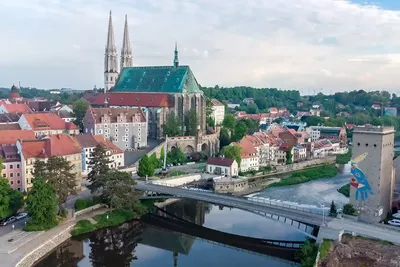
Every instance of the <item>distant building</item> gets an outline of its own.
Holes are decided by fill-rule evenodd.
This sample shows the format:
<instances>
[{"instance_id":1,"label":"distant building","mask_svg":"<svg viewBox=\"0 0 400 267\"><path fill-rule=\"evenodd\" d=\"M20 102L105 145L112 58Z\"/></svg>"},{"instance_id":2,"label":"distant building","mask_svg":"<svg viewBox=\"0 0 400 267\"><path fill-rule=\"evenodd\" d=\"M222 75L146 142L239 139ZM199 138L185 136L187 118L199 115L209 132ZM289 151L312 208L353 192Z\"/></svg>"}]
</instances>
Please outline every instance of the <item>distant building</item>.
<instances>
[{"instance_id":1,"label":"distant building","mask_svg":"<svg viewBox=\"0 0 400 267\"><path fill-rule=\"evenodd\" d=\"M206 172L208 173L230 177L234 177L238 176L239 170L238 164L237 164L236 160L235 160L227 158L218 157L220 158L213 157L209 158L208 158L206 166Z\"/></svg>"},{"instance_id":2,"label":"distant building","mask_svg":"<svg viewBox=\"0 0 400 267\"><path fill-rule=\"evenodd\" d=\"M75 140L78 142L82 149L82 173L87 174L92 170L88 165L92 157L92 154L95 148L99 145L105 149L109 159L111 162L108 167L116 169L124 167L124 152L109 140L102 135L82 134L84 135L78 135L74 136Z\"/></svg>"},{"instance_id":3,"label":"distant building","mask_svg":"<svg viewBox=\"0 0 400 267\"><path fill-rule=\"evenodd\" d=\"M0 146L15 146L18 140L35 140L37 139L34 131L30 130L16 130L11 129L7 130L0 130Z\"/></svg>"},{"instance_id":4,"label":"distant building","mask_svg":"<svg viewBox=\"0 0 400 267\"><path fill-rule=\"evenodd\" d=\"M371 107L372 109L379 110L381 109L381 105L379 104L373 104Z\"/></svg>"},{"instance_id":5,"label":"distant building","mask_svg":"<svg viewBox=\"0 0 400 267\"><path fill-rule=\"evenodd\" d=\"M227 108L234 109L237 107L240 107L240 102L238 101L228 101L227 106L229 107Z\"/></svg>"},{"instance_id":6,"label":"distant building","mask_svg":"<svg viewBox=\"0 0 400 267\"><path fill-rule=\"evenodd\" d=\"M396 117L397 115L397 108L395 107L385 107L384 110L384 114L385 116Z\"/></svg>"},{"instance_id":7,"label":"distant building","mask_svg":"<svg viewBox=\"0 0 400 267\"><path fill-rule=\"evenodd\" d=\"M19 91L19 87L18 87L14 85L11 88L10 95L9 93L8 100L12 103L16 103L23 100L24 99L20 96Z\"/></svg>"},{"instance_id":8,"label":"distant building","mask_svg":"<svg viewBox=\"0 0 400 267\"><path fill-rule=\"evenodd\" d=\"M245 172L253 170L258 170L259 168L259 155L257 149L252 145L250 141L246 139L243 139L238 142L234 142L230 144L232 145L236 145L240 147L241 149L241 162L239 167L241 172Z\"/></svg>"},{"instance_id":9,"label":"distant building","mask_svg":"<svg viewBox=\"0 0 400 267\"><path fill-rule=\"evenodd\" d=\"M220 102L216 99L211 99L212 107L212 112L211 116L214 120L216 125L221 125L224 119L225 113L225 105Z\"/></svg>"},{"instance_id":10,"label":"distant building","mask_svg":"<svg viewBox=\"0 0 400 267\"><path fill-rule=\"evenodd\" d=\"M243 98L243 103L247 105L252 104L254 104L254 98L245 98L244 100Z\"/></svg>"},{"instance_id":11,"label":"distant building","mask_svg":"<svg viewBox=\"0 0 400 267\"><path fill-rule=\"evenodd\" d=\"M51 95L52 94L61 94L61 90L57 89L53 89L49 91Z\"/></svg>"},{"instance_id":12,"label":"distant building","mask_svg":"<svg viewBox=\"0 0 400 267\"><path fill-rule=\"evenodd\" d=\"M315 116L320 117L321 109L317 108L314 108L310 109L310 114L311 116Z\"/></svg>"},{"instance_id":13,"label":"distant building","mask_svg":"<svg viewBox=\"0 0 400 267\"><path fill-rule=\"evenodd\" d=\"M293 149L293 162L298 162L303 161L307 159L307 151L306 147L300 146L294 146Z\"/></svg>"},{"instance_id":14,"label":"distant building","mask_svg":"<svg viewBox=\"0 0 400 267\"><path fill-rule=\"evenodd\" d=\"M68 161L73 167L72 173L75 173L76 183L76 189L79 190L81 186L82 176L82 165L81 148L77 142L72 137L67 135L58 134L56 135L52 135L45 139L39 140L18 141L17 146L20 157L21 155L22 169L22 191L28 191L31 189L34 169L34 163L39 160L46 161L53 156L58 157L62 157Z\"/></svg>"},{"instance_id":15,"label":"distant building","mask_svg":"<svg viewBox=\"0 0 400 267\"><path fill-rule=\"evenodd\" d=\"M48 113L34 113L32 114L23 114L20 118L18 122L22 130L33 130L37 136L44 136L58 134L66 134L70 135L79 134L79 129L74 123L65 121L56 114Z\"/></svg>"},{"instance_id":16,"label":"distant building","mask_svg":"<svg viewBox=\"0 0 400 267\"><path fill-rule=\"evenodd\" d=\"M2 159L3 168L1 172L1 177L8 180L11 188L16 190L21 191L22 187L22 169L21 158L19 154L16 145L12 146L0 146L0 156Z\"/></svg>"},{"instance_id":17,"label":"distant building","mask_svg":"<svg viewBox=\"0 0 400 267\"><path fill-rule=\"evenodd\" d=\"M102 135L107 139L111 140L115 144L124 151L128 149L135 149L143 147L147 147L147 141L148 131L146 117L141 108L95 108L89 107L83 119L84 132L97 135Z\"/></svg>"},{"instance_id":18,"label":"distant building","mask_svg":"<svg viewBox=\"0 0 400 267\"><path fill-rule=\"evenodd\" d=\"M340 142L340 146L342 147L346 147L347 145L347 136L346 129L343 127L336 127L316 126L311 126L306 129L306 130L311 136L311 140L314 141L321 139L337 140Z\"/></svg>"},{"instance_id":19,"label":"distant building","mask_svg":"<svg viewBox=\"0 0 400 267\"><path fill-rule=\"evenodd\" d=\"M368 222L379 222L386 218L387 214L391 211L391 206L393 197L394 185L393 151L394 149L394 134L395 132L393 127L357 127L353 130L352 165L350 187L350 203L356 208L360 220Z\"/></svg>"}]
</instances>

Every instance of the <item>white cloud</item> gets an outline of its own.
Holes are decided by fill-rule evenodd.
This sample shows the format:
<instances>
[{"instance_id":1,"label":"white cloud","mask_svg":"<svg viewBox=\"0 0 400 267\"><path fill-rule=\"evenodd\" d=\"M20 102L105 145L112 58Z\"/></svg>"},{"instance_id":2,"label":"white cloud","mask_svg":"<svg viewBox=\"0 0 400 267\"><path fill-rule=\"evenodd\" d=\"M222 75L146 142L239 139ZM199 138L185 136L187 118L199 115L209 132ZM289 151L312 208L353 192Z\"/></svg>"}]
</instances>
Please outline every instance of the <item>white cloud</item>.
<instances>
[{"instance_id":1,"label":"white cloud","mask_svg":"<svg viewBox=\"0 0 400 267\"><path fill-rule=\"evenodd\" d=\"M172 63L174 42L178 40L181 64L187 64L191 66L199 82L203 85L250 85L262 87L295 88L323 88L336 90L385 88L393 91L400 86L396 78L400 64L400 12L383 9L373 5L359 5L339 0L254 0L250 1L228 0L166 0L162 1L120 0L113 1L97 0L2 0L0 6L0 39L5 41L0 43L0 86L9 86L14 80L20 80L29 85L41 87L70 87L84 89L90 88L95 84L101 86L103 82L103 60L109 9L113 10L114 27L117 45L121 49L124 14L128 14L135 63L139 65L163 65ZM80 49L71 49L71 44L79 44Z\"/></svg>"}]
</instances>

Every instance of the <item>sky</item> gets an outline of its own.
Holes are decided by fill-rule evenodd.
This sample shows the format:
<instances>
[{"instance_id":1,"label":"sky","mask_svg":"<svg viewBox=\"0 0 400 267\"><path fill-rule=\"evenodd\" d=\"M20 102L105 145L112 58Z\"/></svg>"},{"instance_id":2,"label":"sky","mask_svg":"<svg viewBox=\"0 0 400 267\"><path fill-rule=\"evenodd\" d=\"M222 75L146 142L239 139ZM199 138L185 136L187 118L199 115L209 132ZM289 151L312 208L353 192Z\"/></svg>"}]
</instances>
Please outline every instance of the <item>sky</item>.
<instances>
[{"instance_id":1,"label":"sky","mask_svg":"<svg viewBox=\"0 0 400 267\"><path fill-rule=\"evenodd\" d=\"M91 89L95 85L103 88L104 57L109 11L112 10L116 44L120 55L125 13L128 17L131 44L135 66L172 65L174 42L178 42L180 64L190 66L200 84L204 86L229 86L242 85L288 89L299 89L307 94L315 90L327 93L356 89L373 90L387 90L400 93L400 1L396 0L367 1L325 0L120 0L0 0L0 87L10 87L13 83L40 88L56 88Z\"/></svg>"}]
</instances>

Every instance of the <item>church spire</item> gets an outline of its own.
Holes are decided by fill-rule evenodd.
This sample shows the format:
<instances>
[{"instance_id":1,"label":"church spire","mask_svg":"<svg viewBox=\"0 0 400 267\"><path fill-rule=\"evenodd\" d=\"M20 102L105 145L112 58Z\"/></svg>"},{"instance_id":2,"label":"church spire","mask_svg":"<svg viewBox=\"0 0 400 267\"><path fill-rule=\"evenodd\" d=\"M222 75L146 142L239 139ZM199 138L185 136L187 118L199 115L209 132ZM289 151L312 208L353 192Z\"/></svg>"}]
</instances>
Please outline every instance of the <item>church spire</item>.
<instances>
[{"instance_id":1,"label":"church spire","mask_svg":"<svg viewBox=\"0 0 400 267\"><path fill-rule=\"evenodd\" d=\"M129 35L128 26L127 15L125 15L125 22L123 40L123 44L121 52L121 60L120 64L121 64L120 70L123 71L121 70L125 67L131 67L133 66L133 62L132 51L130 45Z\"/></svg>"},{"instance_id":2,"label":"church spire","mask_svg":"<svg viewBox=\"0 0 400 267\"><path fill-rule=\"evenodd\" d=\"M105 91L109 90L114 86L116 81L118 77L118 58L114 35L112 20L112 14L110 10L108 28L107 43L105 49L104 73L104 77L105 83L104 87Z\"/></svg>"},{"instance_id":3,"label":"church spire","mask_svg":"<svg viewBox=\"0 0 400 267\"><path fill-rule=\"evenodd\" d=\"M174 64L174 66L176 69L179 65L178 52L177 46L177 42L175 42L174 58L174 62L173 62Z\"/></svg>"}]
</instances>

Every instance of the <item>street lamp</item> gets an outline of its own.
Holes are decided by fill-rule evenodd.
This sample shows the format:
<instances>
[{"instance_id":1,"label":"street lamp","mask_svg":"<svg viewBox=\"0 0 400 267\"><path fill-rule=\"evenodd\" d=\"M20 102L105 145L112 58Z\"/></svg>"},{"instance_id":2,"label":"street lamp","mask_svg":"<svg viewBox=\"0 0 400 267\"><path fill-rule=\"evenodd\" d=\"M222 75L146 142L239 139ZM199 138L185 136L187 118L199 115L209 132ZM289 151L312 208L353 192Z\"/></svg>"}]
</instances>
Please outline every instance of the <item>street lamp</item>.
<instances>
[{"instance_id":1,"label":"street lamp","mask_svg":"<svg viewBox=\"0 0 400 267\"><path fill-rule=\"evenodd\" d=\"M324 211L325 205L323 203L319 203L322 209L322 216L323 218L322 225L325 226L325 209Z\"/></svg>"}]
</instances>

